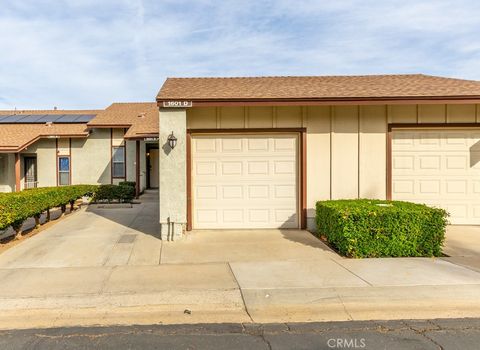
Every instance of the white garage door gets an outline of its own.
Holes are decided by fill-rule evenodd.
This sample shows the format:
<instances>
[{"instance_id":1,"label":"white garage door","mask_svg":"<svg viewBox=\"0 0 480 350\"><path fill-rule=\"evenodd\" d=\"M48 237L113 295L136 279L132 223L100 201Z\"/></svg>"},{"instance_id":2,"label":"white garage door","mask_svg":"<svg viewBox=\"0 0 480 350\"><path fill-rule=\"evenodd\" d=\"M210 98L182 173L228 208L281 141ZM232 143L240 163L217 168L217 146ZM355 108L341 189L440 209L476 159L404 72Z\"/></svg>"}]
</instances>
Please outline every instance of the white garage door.
<instances>
[{"instance_id":1,"label":"white garage door","mask_svg":"<svg viewBox=\"0 0 480 350\"><path fill-rule=\"evenodd\" d=\"M480 130L438 129L440 130L410 130L394 131L392 142L392 199L411 201L444 208L451 214L450 221L454 224L480 224Z\"/></svg>"},{"instance_id":2,"label":"white garage door","mask_svg":"<svg viewBox=\"0 0 480 350\"><path fill-rule=\"evenodd\" d=\"M298 189L297 136L293 135L210 135L192 137L192 180L193 202L193 228L199 229L226 228L298 228Z\"/></svg>"}]
</instances>

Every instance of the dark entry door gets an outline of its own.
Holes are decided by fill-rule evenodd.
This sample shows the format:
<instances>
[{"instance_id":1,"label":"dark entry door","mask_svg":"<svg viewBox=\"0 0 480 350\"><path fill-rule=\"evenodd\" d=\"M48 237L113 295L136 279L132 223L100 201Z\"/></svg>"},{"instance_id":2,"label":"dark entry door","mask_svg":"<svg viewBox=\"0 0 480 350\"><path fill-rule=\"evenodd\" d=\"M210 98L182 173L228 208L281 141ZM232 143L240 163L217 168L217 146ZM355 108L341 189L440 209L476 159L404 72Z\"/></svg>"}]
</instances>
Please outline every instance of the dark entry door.
<instances>
[{"instance_id":1,"label":"dark entry door","mask_svg":"<svg viewBox=\"0 0 480 350\"><path fill-rule=\"evenodd\" d=\"M23 186L27 189L36 187L37 181L37 158L35 157L25 157L24 160L24 179L25 185Z\"/></svg>"}]
</instances>

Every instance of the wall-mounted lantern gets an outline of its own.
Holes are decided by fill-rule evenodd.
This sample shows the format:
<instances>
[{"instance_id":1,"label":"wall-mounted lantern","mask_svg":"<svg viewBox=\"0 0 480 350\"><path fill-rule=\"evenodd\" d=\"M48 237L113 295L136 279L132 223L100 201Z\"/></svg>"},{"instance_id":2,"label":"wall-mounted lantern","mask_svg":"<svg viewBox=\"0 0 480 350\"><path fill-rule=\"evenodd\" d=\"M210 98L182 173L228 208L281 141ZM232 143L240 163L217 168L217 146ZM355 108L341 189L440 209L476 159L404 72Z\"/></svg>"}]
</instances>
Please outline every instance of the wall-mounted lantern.
<instances>
[{"instance_id":1,"label":"wall-mounted lantern","mask_svg":"<svg viewBox=\"0 0 480 350\"><path fill-rule=\"evenodd\" d=\"M172 132L168 137L168 143L171 149L174 149L177 143L177 138L174 136L173 131Z\"/></svg>"}]
</instances>

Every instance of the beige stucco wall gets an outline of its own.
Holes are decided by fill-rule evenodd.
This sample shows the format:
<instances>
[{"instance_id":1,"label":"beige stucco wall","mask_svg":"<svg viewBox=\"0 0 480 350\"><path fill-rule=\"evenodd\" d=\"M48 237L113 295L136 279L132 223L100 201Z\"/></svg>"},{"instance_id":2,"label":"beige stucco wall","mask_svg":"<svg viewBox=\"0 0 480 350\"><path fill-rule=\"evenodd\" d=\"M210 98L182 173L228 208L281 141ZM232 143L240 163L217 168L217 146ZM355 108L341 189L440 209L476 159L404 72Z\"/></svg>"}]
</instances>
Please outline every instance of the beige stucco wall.
<instances>
[{"instance_id":1,"label":"beige stucco wall","mask_svg":"<svg viewBox=\"0 0 480 350\"><path fill-rule=\"evenodd\" d=\"M31 154L37 156L37 168L38 186L45 187L57 185L57 169L56 165L57 155L71 155L71 176L72 184L108 184L112 183L111 174L111 145L126 145L126 159L127 177L129 181L135 181L136 142L123 140L124 129L117 129L100 128L92 129L88 138L79 138L41 139L20 152L25 156ZM0 161L0 192L10 192L15 190L15 154L2 154ZM146 189L146 174L145 141L140 141L140 180L141 190ZM21 162L22 185L23 187L23 158ZM114 179L114 184L123 181L122 179ZM114 139L110 139L113 133Z\"/></svg>"},{"instance_id":2,"label":"beige stucco wall","mask_svg":"<svg viewBox=\"0 0 480 350\"><path fill-rule=\"evenodd\" d=\"M15 181L14 166L15 158L14 154L0 154L0 192L10 192L14 191L15 187Z\"/></svg>"},{"instance_id":3,"label":"beige stucco wall","mask_svg":"<svg viewBox=\"0 0 480 350\"><path fill-rule=\"evenodd\" d=\"M386 143L387 127L389 123L453 123L480 122L480 106L472 105L387 105L358 106L252 107L224 107L192 108L187 110L187 127L191 129L214 128L293 128L306 127L307 133L307 223L310 229L314 229L315 205L317 200L351 198L386 198Z\"/></svg>"},{"instance_id":4,"label":"beige stucco wall","mask_svg":"<svg viewBox=\"0 0 480 350\"><path fill-rule=\"evenodd\" d=\"M181 237L186 224L186 208L187 204L186 191L186 111L183 109L161 109L159 117L160 118L159 127L160 131L159 136L159 194L160 208L159 215L161 239L175 239L175 237ZM177 139L177 143L175 148L171 149L168 144L168 136L173 132ZM210 115L210 110L205 115Z\"/></svg>"},{"instance_id":5,"label":"beige stucco wall","mask_svg":"<svg viewBox=\"0 0 480 350\"><path fill-rule=\"evenodd\" d=\"M57 185L57 177L56 179L57 172L56 163L57 159L56 146L56 139L41 139L22 151L21 153L25 155L30 154L35 154L37 158L37 187L48 187ZM23 175L24 171L23 166L23 161L21 161L21 172L22 180L21 178L22 187L23 189Z\"/></svg>"},{"instance_id":6,"label":"beige stucco wall","mask_svg":"<svg viewBox=\"0 0 480 350\"><path fill-rule=\"evenodd\" d=\"M71 146L72 178L72 184L109 184L111 181L111 168L110 164L111 158L111 152L110 129L93 129L88 138L72 139Z\"/></svg>"}]
</instances>

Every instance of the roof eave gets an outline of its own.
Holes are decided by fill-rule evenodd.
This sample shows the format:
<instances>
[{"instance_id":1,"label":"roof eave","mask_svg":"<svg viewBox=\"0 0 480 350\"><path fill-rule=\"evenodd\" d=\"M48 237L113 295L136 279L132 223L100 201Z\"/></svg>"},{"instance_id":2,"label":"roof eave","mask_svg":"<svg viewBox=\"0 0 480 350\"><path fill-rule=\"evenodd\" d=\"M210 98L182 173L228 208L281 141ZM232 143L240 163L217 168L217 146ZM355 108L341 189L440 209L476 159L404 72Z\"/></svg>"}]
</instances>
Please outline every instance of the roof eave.
<instances>
[{"instance_id":1,"label":"roof eave","mask_svg":"<svg viewBox=\"0 0 480 350\"><path fill-rule=\"evenodd\" d=\"M480 95L476 96L422 96L400 97L363 97L329 98L257 98L211 99L166 98L162 97L157 97L157 104L161 109L163 106L163 102L175 100L176 101L192 101L192 107L223 106L240 106L295 105L299 106L304 105L361 105L384 104L463 104L476 104L480 103Z\"/></svg>"},{"instance_id":2,"label":"roof eave","mask_svg":"<svg viewBox=\"0 0 480 350\"><path fill-rule=\"evenodd\" d=\"M159 137L159 132L152 132L150 133L139 133L132 135L125 135L124 138L130 140L142 140L146 138L152 138Z\"/></svg>"},{"instance_id":3,"label":"roof eave","mask_svg":"<svg viewBox=\"0 0 480 350\"><path fill-rule=\"evenodd\" d=\"M87 127L90 128L129 128L133 125L131 124L87 124Z\"/></svg>"},{"instance_id":4,"label":"roof eave","mask_svg":"<svg viewBox=\"0 0 480 350\"><path fill-rule=\"evenodd\" d=\"M29 146L41 139L50 138L87 138L89 135L89 133L85 133L83 134L61 134L55 135L51 134L47 135L39 135L27 142L19 146L12 146L10 145L6 147L0 147L0 153L16 153L20 152Z\"/></svg>"}]
</instances>

